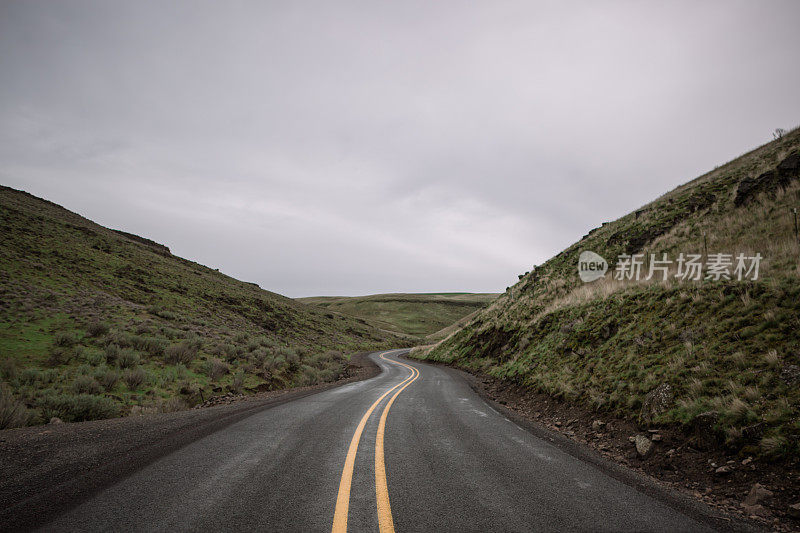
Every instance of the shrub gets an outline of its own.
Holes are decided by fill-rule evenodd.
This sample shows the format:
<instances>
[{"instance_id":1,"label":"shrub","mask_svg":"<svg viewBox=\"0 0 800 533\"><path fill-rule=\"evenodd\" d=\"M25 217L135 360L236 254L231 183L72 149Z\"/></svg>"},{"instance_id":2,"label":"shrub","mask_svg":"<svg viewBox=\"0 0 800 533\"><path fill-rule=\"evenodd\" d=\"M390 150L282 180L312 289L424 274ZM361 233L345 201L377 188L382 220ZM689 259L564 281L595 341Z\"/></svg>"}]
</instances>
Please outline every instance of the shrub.
<instances>
[{"instance_id":1,"label":"shrub","mask_svg":"<svg viewBox=\"0 0 800 533\"><path fill-rule=\"evenodd\" d=\"M144 370L140 368L126 370L123 376L123 379L128 387L129 390L133 391L138 389L144 382L147 376Z\"/></svg>"},{"instance_id":2,"label":"shrub","mask_svg":"<svg viewBox=\"0 0 800 533\"><path fill-rule=\"evenodd\" d=\"M55 335L53 342L54 346L65 348L73 347L77 342L75 337L72 333L68 332L60 332Z\"/></svg>"},{"instance_id":3,"label":"shrub","mask_svg":"<svg viewBox=\"0 0 800 533\"><path fill-rule=\"evenodd\" d=\"M96 351L93 349L85 349L87 350L82 350L77 353L83 361L93 366L99 366L104 362L105 358L105 353ZM84 348L79 346L78 348Z\"/></svg>"},{"instance_id":4,"label":"shrub","mask_svg":"<svg viewBox=\"0 0 800 533\"><path fill-rule=\"evenodd\" d=\"M218 359L214 358L209 361L207 365L207 375L214 381L226 374L231 370L228 364Z\"/></svg>"},{"instance_id":5,"label":"shrub","mask_svg":"<svg viewBox=\"0 0 800 533\"><path fill-rule=\"evenodd\" d=\"M74 392L80 394L100 394L101 390L101 386L94 377L86 375L79 375L73 382L72 387Z\"/></svg>"},{"instance_id":6,"label":"shrub","mask_svg":"<svg viewBox=\"0 0 800 533\"><path fill-rule=\"evenodd\" d=\"M28 386L36 386L40 382L41 376L41 371L37 369L33 368L25 368L18 376L18 380L21 385Z\"/></svg>"},{"instance_id":7,"label":"shrub","mask_svg":"<svg viewBox=\"0 0 800 533\"><path fill-rule=\"evenodd\" d=\"M170 397L163 400L158 403L157 407L159 411L164 413L180 411L186 409L186 404L181 398L177 397Z\"/></svg>"},{"instance_id":8,"label":"shrub","mask_svg":"<svg viewBox=\"0 0 800 533\"><path fill-rule=\"evenodd\" d=\"M122 348L126 348L131 346L130 341L130 336L122 333L114 332L116 333L110 333L105 339L105 344L108 345L114 344Z\"/></svg>"},{"instance_id":9,"label":"shrub","mask_svg":"<svg viewBox=\"0 0 800 533\"><path fill-rule=\"evenodd\" d=\"M94 338L102 336L109 332L109 327L107 323L96 321L92 321L87 327L87 335Z\"/></svg>"},{"instance_id":10,"label":"shrub","mask_svg":"<svg viewBox=\"0 0 800 533\"><path fill-rule=\"evenodd\" d=\"M61 394L44 394L39 397L38 404L43 414L43 418L47 420L53 417L57 417L67 422L73 422L118 417L120 413L119 405L111 399L99 396L84 394L75 395Z\"/></svg>"},{"instance_id":11,"label":"shrub","mask_svg":"<svg viewBox=\"0 0 800 533\"><path fill-rule=\"evenodd\" d=\"M23 427L29 424L33 418L33 413L23 404L15 400L10 390L4 384L0 384L0 429Z\"/></svg>"},{"instance_id":12,"label":"shrub","mask_svg":"<svg viewBox=\"0 0 800 533\"><path fill-rule=\"evenodd\" d=\"M72 351L66 348L62 347L54 347L52 350L48 359L48 366L55 367L63 365L68 362L72 359L73 355Z\"/></svg>"},{"instance_id":13,"label":"shrub","mask_svg":"<svg viewBox=\"0 0 800 533\"><path fill-rule=\"evenodd\" d=\"M9 358L3 358L0 362L0 376L3 380L10 381L14 380L17 376L18 372L18 366L16 360Z\"/></svg>"},{"instance_id":14,"label":"shrub","mask_svg":"<svg viewBox=\"0 0 800 533\"><path fill-rule=\"evenodd\" d=\"M99 383L107 392L112 390L118 381L119 379L119 375L116 371L112 370L106 370L99 378Z\"/></svg>"},{"instance_id":15,"label":"shrub","mask_svg":"<svg viewBox=\"0 0 800 533\"><path fill-rule=\"evenodd\" d=\"M130 349L125 349L120 351L117 361L118 367L125 369L134 367L140 364L141 359L138 353Z\"/></svg>"},{"instance_id":16,"label":"shrub","mask_svg":"<svg viewBox=\"0 0 800 533\"><path fill-rule=\"evenodd\" d=\"M166 340L152 337L144 337L136 335L131 335L129 338L130 345L137 350L147 353L152 356L158 356L163 355L166 344Z\"/></svg>"},{"instance_id":17,"label":"shrub","mask_svg":"<svg viewBox=\"0 0 800 533\"><path fill-rule=\"evenodd\" d=\"M105 347L105 356L107 363L112 365L116 364L119 358L121 352L120 347L116 344L110 344Z\"/></svg>"},{"instance_id":18,"label":"shrub","mask_svg":"<svg viewBox=\"0 0 800 533\"><path fill-rule=\"evenodd\" d=\"M237 394L241 392L245 379L246 375L243 369L239 369L234 373L231 387L233 391Z\"/></svg>"},{"instance_id":19,"label":"shrub","mask_svg":"<svg viewBox=\"0 0 800 533\"><path fill-rule=\"evenodd\" d=\"M188 341L184 341L170 346L165 349L165 361L170 364L176 364L180 363L187 364L194 360L197 355L198 350L197 345Z\"/></svg>"}]
</instances>

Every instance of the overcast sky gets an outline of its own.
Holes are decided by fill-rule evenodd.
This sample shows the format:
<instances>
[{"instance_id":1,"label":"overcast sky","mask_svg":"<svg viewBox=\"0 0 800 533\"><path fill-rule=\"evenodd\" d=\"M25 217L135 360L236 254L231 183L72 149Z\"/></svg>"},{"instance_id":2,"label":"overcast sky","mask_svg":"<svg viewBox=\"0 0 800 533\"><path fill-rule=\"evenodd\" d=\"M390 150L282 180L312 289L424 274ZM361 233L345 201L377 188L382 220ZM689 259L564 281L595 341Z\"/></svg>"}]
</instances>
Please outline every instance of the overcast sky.
<instances>
[{"instance_id":1,"label":"overcast sky","mask_svg":"<svg viewBox=\"0 0 800 533\"><path fill-rule=\"evenodd\" d=\"M174 253L288 296L389 292L502 291L533 265L543 262L604 221L615 219L682 183L771 139L772 130L800 125L800 1L451 2L408 1L224 2L0 0L0 182L54 201L101 224L139 234L168 245Z\"/></svg>"}]
</instances>

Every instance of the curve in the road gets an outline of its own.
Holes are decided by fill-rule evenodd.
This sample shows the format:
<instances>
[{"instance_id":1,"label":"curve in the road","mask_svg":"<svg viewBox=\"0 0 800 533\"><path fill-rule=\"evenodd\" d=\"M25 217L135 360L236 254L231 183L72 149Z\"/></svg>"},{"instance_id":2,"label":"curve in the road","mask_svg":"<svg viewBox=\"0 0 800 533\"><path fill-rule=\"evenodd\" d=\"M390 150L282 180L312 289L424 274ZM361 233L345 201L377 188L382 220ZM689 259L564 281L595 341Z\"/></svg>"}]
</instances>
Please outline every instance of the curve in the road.
<instances>
[{"instance_id":1,"label":"curve in the road","mask_svg":"<svg viewBox=\"0 0 800 533\"><path fill-rule=\"evenodd\" d=\"M416 380L421 375L415 367L401 362L386 358L384 353L380 355L382 359L398 364L412 371L411 379L406 381L404 385L390 398L383 410L377 431L375 449L375 475L377 510L380 533L394 533L394 525L389 498L384 456L384 433L389 410L399 394Z\"/></svg>"},{"instance_id":2,"label":"curve in the road","mask_svg":"<svg viewBox=\"0 0 800 533\"><path fill-rule=\"evenodd\" d=\"M419 376L419 372L413 367L401 362L386 358L387 351L380 354L382 360L403 366L411 370L411 375L403 381L390 388L377 399L367 410L362 417L352 437L345 460L338 491L332 529L332 533L345 533L347 529L350 495L355 461L361 436L368 420L375 409L388 395L399 388L395 394L386 405L381 417L377 435L375 460L376 470L376 492L380 532L385 533L394 532L393 521L388 497L383 450L383 436L385 423L389 408L399 394Z\"/></svg>"}]
</instances>

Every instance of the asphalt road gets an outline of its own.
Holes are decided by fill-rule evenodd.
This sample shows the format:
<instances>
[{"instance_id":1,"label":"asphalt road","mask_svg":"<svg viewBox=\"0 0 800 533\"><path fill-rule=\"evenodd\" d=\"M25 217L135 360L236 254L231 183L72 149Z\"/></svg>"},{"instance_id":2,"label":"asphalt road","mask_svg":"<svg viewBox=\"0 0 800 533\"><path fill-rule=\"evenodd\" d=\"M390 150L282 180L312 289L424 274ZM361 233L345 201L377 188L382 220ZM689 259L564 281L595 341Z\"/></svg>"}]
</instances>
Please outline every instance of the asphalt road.
<instances>
[{"instance_id":1,"label":"asphalt road","mask_svg":"<svg viewBox=\"0 0 800 533\"><path fill-rule=\"evenodd\" d=\"M158 459L44 525L47 531L213 531L220 530L305 531L422 531L709 531L708 522L688 516L667 499L639 490L514 423L485 403L454 370L401 359L401 350L371 356L382 369L381 375L262 410Z\"/></svg>"}]
</instances>

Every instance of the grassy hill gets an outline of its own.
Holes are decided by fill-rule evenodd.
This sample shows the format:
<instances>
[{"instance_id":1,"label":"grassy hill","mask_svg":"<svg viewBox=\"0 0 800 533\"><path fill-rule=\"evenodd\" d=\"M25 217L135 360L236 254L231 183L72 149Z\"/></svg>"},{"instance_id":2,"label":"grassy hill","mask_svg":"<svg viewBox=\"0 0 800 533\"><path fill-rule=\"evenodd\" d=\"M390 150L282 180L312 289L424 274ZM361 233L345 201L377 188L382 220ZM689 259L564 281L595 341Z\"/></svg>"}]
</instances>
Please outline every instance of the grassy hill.
<instances>
[{"instance_id":1,"label":"grassy hill","mask_svg":"<svg viewBox=\"0 0 800 533\"><path fill-rule=\"evenodd\" d=\"M102 227L55 204L20 191L1 186L0 201L0 381L0 427L44 422L55 416L67 421L103 418L150 410L171 410L193 405L216 394L282 388L334 380L344 371L348 359L341 353L398 344L399 338L344 315L332 315L171 254L167 247L144 238Z\"/></svg>"},{"instance_id":2,"label":"grassy hill","mask_svg":"<svg viewBox=\"0 0 800 533\"><path fill-rule=\"evenodd\" d=\"M356 297L312 297L299 299L301 302L341 314L359 318L376 327L391 332L418 337L422 337L433 334L481 308L487 305L499 295L495 294L454 293L434 293L430 294L386 294Z\"/></svg>"},{"instance_id":3,"label":"grassy hill","mask_svg":"<svg viewBox=\"0 0 800 533\"><path fill-rule=\"evenodd\" d=\"M800 254L792 209L800 207L800 129L779 138L672 191L620 219L603 224L554 257L523 275L506 293L439 344L415 351L417 357L452 363L590 408L650 424L698 428L705 420L713 439L733 451L771 456L797 456L800 433L800 287L798 283ZM619 254L646 254L645 273L651 253L676 260L679 254L700 253L704 262L714 253L762 255L758 280L677 280L677 264L672 265L666 282L659 273L649 281L612 279ZM578 256L584 250L596 252L611 263L610 270L602 280L584 284L578 277ZM660 390L664 407L653 407Z\"/></svg>"}]
</instances>

